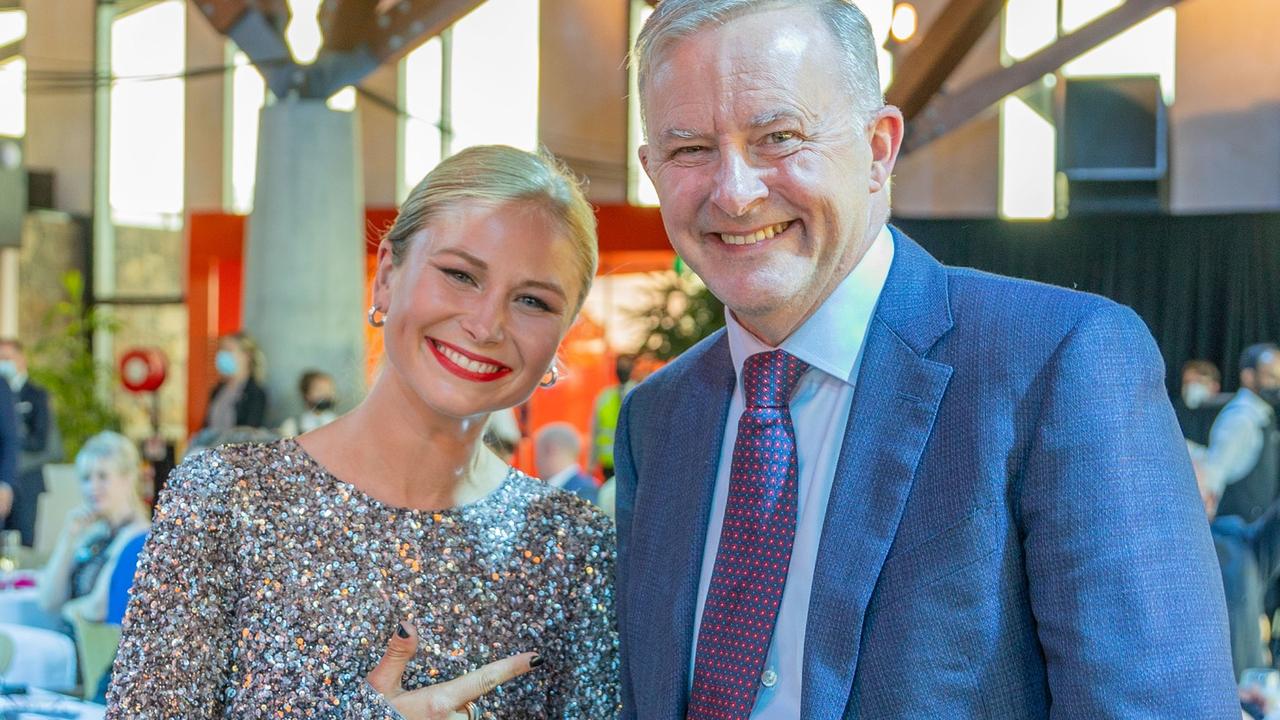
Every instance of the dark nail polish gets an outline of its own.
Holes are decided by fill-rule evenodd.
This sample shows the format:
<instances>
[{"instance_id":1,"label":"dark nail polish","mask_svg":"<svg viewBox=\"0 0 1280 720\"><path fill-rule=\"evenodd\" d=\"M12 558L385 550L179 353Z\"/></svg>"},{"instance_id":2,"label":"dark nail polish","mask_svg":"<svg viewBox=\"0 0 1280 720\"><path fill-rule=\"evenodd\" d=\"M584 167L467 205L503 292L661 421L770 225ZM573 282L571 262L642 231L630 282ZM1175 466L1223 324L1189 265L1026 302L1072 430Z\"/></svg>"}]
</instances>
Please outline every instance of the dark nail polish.
<instances>
[{"instance_id":1,"label":"dark nail polish","mask_svg":"<svg viewBox=\"0 0 1280 720\"><path fill-rule=\"evenodd\" d=\"M535 655L530 661L530 668L536 668L542 666L545 662L545 658L540 655Z\"/></svg>"},{"instance_id":2,"label":"dark nail polish","mask_svg":"<svg viewBox=\"0 0 1280 720\"><path fill-rule=\"evenodd\" d=\"M410 637L410 634L402 622L398 627L396 632L397 636L403 639L406 639Z\"/></svg>"}]
</instances>

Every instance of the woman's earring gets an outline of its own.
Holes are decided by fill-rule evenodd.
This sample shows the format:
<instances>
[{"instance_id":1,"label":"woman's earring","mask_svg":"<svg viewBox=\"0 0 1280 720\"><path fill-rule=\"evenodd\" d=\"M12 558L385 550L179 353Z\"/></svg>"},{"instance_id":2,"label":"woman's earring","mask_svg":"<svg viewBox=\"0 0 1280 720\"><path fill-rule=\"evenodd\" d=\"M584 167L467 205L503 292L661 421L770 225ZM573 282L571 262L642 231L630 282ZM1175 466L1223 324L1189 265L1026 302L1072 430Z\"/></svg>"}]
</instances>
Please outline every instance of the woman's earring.
<instances>
[{"instance_id":1,"label":"woman's earring","mask_svg":"<svg viewBox=\"0 0 1280 720\"><path fill-rule=\"evenodd\" d=\"M388 313L382 313L382 317L378 318L377 316L380 311L376 304L370 306L367 316L367 321L369 325L375 328L380 328L384 326Z\"/></svg>"},{"instance_id":2,"label":"woman's earring","mask_svg":"<svg viewBox=\"0 0 1280 720\"><path fill-rule=\"evenodd\" d=\"M553 387L558 381L560 377L559 371L557 363L553 362L549 369L548 373L540 382L538 386L545 389Z\"/></svg>"}]
</instances>

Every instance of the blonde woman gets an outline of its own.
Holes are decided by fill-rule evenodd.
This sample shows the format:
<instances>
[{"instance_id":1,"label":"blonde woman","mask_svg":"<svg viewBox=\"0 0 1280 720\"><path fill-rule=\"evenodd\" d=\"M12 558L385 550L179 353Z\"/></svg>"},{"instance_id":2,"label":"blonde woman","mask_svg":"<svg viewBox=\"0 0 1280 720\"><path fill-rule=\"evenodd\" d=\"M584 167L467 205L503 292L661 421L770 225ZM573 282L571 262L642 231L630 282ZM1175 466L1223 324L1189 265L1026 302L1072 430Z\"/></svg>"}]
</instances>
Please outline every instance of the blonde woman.
<instances>
[{"instance_id":1,"label":"blonde woman","mask_svg":"<svg viewBox=\"0 0 1280 720\"><path fill-rule=\"evenodd\" d=\"M149 514L141 497L141 465L139 453L133 442L118 433L105 431L88 439L76 455L75 464L85 502L68 513L55 549L44 568L38 585L40 602L46 613L59 613L69 621L76 617L98 622L105 619L111 578L122 549L136 537L149 529Z\"/></svg>"},{"instance_id":2,"label":"blonde woman","mask_svg":"<svg viewBox=\"0 0 1280 720\"><path fill-rule=\"evenodd\" d=\"M493 718L610 718L618 708L616 639L612 592L614 542L610 522L583 501L515 471L481 444L487 416L516 405L556 379L555 354L588 292L597 261L593 213L573 178L548 158L505 147L474 147L445 160L413 190L380 248L369 321L384 332L386 366L364 401L350 413L297 439L212 450L182 464L163 497L130 607L107 714L109 718L317 717L442 719Z\"/></svg>"}]
</instances>

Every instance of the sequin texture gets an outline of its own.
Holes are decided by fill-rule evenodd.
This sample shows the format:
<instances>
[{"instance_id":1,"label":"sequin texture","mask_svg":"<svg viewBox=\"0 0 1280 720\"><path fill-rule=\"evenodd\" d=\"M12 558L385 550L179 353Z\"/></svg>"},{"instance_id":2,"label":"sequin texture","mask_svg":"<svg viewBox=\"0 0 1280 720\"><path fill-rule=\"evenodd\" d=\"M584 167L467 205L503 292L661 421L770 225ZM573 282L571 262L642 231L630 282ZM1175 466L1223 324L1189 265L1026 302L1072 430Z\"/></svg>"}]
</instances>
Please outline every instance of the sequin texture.
<instances>
[{"instance_id":1,"label":"sequin texture","mask_svg":"<svg viewBox=\"0 0 1280 720\"><path fill-rule=\"evenodd\" d=\"M401 718L364 680L400 621L409 618L419 635L418 653L408 666L403 686L411 689L446 680L508 655L534 650L546 657L546 665L501 686L478 702L485 718L612 718L618 713L618 657L612 591L616 545L611 522L582 500L512 469L500 487L476 503L436 512L390 507L328 474L291 439L268 444L224 447L189 458L169 479L141 559L109 695L108 718Z\"/></svg>"}]
</instances>

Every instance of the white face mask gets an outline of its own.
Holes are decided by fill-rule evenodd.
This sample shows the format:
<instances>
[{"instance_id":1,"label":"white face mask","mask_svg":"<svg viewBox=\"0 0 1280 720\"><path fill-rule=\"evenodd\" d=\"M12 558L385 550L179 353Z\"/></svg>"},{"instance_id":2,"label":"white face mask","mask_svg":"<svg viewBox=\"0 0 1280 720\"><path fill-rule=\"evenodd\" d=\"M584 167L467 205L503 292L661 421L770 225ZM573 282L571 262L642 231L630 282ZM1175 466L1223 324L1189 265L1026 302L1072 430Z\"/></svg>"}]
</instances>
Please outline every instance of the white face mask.
<instances>
[{"instance_id":1,"label":"white face mask","mask_svg":"<svg viewBox=\"0 0 1280 720\"><path fill-rule=\"evenodd\" d=\"M1212 393L1209 387L1200 383L1189 383L1183 387L1182 394L1183 400L1186 406L1191 409L1195 409L1199 407L1211 397Z\"/></svg>"}]
</instances>

